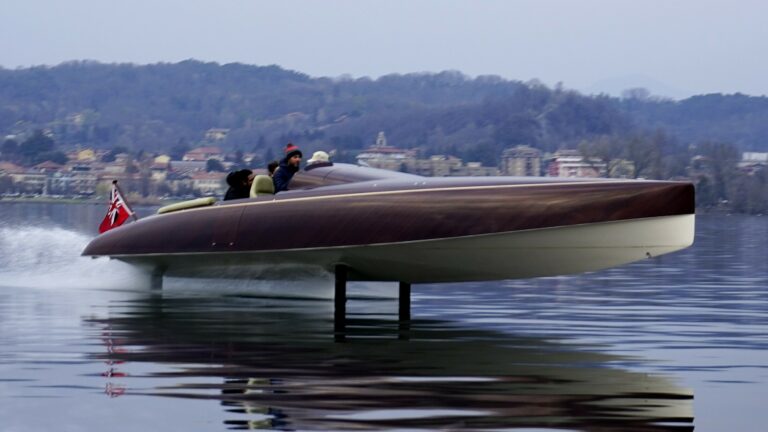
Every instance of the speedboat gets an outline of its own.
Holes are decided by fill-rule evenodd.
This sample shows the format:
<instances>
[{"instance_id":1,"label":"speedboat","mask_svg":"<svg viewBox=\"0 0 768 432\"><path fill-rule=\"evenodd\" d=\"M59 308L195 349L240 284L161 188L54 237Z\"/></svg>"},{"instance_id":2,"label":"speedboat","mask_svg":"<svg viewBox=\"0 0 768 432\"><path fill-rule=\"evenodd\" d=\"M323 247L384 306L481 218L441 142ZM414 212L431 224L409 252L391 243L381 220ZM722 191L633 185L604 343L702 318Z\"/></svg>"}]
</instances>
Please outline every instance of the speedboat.
<instances>
[{"instance_id":1,"label":"speedboat","mask_svg":"<svg viewBox=\"0 0 768 432\"><path fill-rule=\"evenodd\" d=\"M163 208L156 214L105 232L93 240L83 251L84 256L112 258L149 269L157 274L209 277L224 274L240 277L271 277L271 270L288 266L309 266L338 274L341 268L343 280L396 281L403 283L463 282L560 275L603 269L673 252L690 246L694 239L694 186L688 182L612 179L588 179L529 177L426 177L347 164L337 163L296 173L289 190L274 195L268 175L257 176L248 199L215 202L213 198Z\"/></svg>"}]
</instances>

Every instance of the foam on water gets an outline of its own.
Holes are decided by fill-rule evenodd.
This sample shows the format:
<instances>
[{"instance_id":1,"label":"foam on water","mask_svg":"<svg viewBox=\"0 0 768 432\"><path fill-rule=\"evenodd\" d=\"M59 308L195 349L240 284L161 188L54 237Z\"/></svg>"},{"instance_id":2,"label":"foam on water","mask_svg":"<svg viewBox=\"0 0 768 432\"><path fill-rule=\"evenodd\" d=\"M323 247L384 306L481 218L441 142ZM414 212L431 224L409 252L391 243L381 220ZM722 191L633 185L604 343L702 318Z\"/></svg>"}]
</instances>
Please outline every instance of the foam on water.
<instances>
[{"instance_id":1,"label":"foam on water","mask_svg":"<svg viewBox=\"0 0 768 432\"><path fill-rule=\"evenodd\" d=\"M193 278L173 276L164 278L163 285L164 294L186 297L201 296L207 296L213 293L217 295L232 295L236 294L256 296L260 297L326 299L331 299L333 295L333 289L334 283L327 273L318 273L311 275L304 273L299 277L289 280L284 278L280 280L233 278L228 276L227 272L223 270L222 277Z\"/></svg>"},{"instance_id":2,"label":"foam on water","mask_svg":"<svg viewBox=\"0 0 768 432\"><path fill-rule=\"evenodd\" d=\"M94 259L80 256L81 252L90 240L89 236L78 232L56 227L17 226L12 228L8 227L0 227L0 285L4 286L67 289L84 288L131 289L150 285L148 275L136 268L121 262L107 259Z\"/></svg>"},{"instance_id":3,"label":"foam on water","mask_svg":"<svg viewBox=\"0 0 768 432\"><path fill-rule=\"evenodd\" d=\"M163 289L167 294L176 294L184 296L207 295L211 293L224 294L243 294L263 297L320 299L331 300L334 295L334 277L331 273L315 267L288 265L277 265L271 267L258 276L249 278L232 277L233 273L238 273L238 269L222 269L220 275L216 277L196 278L173 276L164 278ZM387 282L366 282L357 281L348 283L348 298L396 298L398 294L397 283Z\"/></svg>"},{"instance_id":4,"label":"foam on water","mask_svg":"<svg viewBox=\"0 0 768 432\"><path fill-rule=\"evenodd\" d=\"M28 287L42 289L68 289L145 290L150 288L150 276L145 270L120 261L101 258L82 257L81 252L92 238L86 234L57 227L17 226L15 227L0 227L0 286ZM333 275L319 268L290 265L272 266L251 278L237 277L241 269L233 268L222 268L215 277L191 278L181 275L165 276L163 289L169 294L192 295L243 293L260 296L332 299L334 286ZM396 297L396 285L389 283L374 283L352 282L350 286L350 295L362 297Z\"/></svg>"}]
</instances>

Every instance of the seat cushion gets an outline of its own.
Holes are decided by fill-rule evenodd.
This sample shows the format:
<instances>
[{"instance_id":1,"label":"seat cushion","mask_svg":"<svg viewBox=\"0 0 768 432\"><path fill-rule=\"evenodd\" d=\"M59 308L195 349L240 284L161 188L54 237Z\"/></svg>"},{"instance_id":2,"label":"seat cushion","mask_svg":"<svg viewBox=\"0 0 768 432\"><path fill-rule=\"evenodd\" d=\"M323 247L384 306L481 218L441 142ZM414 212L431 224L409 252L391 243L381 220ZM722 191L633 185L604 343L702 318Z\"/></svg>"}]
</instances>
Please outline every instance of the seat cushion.
<instances>
[{"instance_id":1,"label":"seat cushion","mask_svg":"<svg viewBox=\"0 0 768 432\"><path fill-rule=\"evenodd\" d=\"M250 193L250 197L255 197L260 195L269 194L274 194L274 185L271 177L264 175L257 175L254 179L251 188Z\"/></svg>"}]
</instances>

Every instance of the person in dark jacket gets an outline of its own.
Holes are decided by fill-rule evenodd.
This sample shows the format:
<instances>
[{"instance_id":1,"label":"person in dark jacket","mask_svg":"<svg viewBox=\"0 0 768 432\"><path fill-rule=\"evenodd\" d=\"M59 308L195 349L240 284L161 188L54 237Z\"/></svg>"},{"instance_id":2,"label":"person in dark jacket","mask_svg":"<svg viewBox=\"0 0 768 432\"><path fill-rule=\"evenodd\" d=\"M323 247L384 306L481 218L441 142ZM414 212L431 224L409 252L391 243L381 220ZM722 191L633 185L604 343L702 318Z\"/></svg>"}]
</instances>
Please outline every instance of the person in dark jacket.
<instances>
[{"instance_id":1,"label":"person in dark jacket","mask_svg":"<svg viewBox=\"0 0 768 432\"><path fill-rule=\"evenodd\" d=\"M279 162L276 160L272 160L267 166L268 174L271 178L279 165Z\"/></svg>"},{"instance_id":2,"label":"person in dark jacket","mask_svg":"<svg viewBox=\"0 0 768 432\"><path fill-rule=\"evenodd\" d=\"M296 145L290 143L284 148L285 156L280 162L278 167L274 172L272 177L274 185L275 193L288 190L289 184L295 173L298 172L302 157L302 153Z\"/></svg>"},{"instance_id":3,"label":"person in dark jacket","mask_svg":"<svg viewBox=\"0 0 768 432\"><path fill-rule=\"evenodd\" d=\"M250 194L250 187L254 177L252 171L247 169L244 169L236 171L227 174L226 181L229 187L225 195L224 200L229 200L249 198Z\"/></svg>"}]
</instances>

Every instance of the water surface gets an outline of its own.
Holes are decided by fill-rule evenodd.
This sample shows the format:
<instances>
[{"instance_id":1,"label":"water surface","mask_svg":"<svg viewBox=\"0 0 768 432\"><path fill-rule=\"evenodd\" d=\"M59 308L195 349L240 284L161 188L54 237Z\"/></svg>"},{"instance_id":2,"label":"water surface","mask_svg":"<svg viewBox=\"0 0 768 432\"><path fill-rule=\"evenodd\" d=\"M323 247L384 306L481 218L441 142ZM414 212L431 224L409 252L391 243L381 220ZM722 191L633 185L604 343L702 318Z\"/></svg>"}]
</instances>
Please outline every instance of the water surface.
<instances>
[{"instance_id":1,"label":"water surface","mask_svg":"<svg viewBox=\"0 0 768 432\"><path fill-rule=\"evenodd\" d=\"M119 262L78 257L102 217L103 206L0 204L0 431L185 430L269 429L288 430L518 430L639 431L763 431L768 421L768 268L765 249L768 238L768 219L758 217L698 216L696 244L685 251L607 271L564 277L466 284L414 285L411 324L398 324L394 286L356 285L347 307L350 318L342 344L333 337L331 278L283 282L169 280L161 292L149 290L145 275ZM297 293L310 293L312 298L286 298Z\"/></svg>"}]
</instances>

